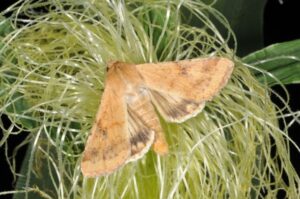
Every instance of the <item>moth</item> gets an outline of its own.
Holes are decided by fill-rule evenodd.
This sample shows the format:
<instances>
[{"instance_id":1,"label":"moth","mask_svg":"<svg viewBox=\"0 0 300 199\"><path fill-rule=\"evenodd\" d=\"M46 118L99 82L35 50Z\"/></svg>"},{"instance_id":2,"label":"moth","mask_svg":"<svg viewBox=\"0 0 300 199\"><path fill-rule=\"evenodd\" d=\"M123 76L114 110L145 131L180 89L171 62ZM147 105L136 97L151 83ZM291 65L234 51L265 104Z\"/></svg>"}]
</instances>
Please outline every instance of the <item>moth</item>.
<instances>
[{"instance_id":1,"label":"moth","mask_svg":"<svg viewBox=\"0 0 300 199\"><path fill-rule=\"evenodd\" d=\"M137 160L142 157L152 146L154 151L161 156L168 152L168 145L161 127L157 112L168 122L181 123L192 117L196 116L203 108L206 101L210 101L226 84L232 73L235 64L229 59L220 57L210 57L170 62L152 63L139 64L137 65L116 61L109 64L105 82L105 88L101 99L101 103L85 147L81 164L81 169L84 176L91 177L101 176L110 174L128 162Z\"/></svg>"}]
</instances>

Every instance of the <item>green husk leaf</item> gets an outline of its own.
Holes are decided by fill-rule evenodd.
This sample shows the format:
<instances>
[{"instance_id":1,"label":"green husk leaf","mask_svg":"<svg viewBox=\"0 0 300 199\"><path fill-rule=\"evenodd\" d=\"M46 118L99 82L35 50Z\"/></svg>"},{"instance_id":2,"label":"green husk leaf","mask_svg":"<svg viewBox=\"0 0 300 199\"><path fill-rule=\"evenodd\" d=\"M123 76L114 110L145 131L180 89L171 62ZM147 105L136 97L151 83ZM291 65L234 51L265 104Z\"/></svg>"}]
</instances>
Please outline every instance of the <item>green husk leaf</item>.
<instances>
[{"instance_id":1,"label":"green husk leaf","mask_svg":"<svg viewBox=\"0 0 300 199\"><path fill-rule=\"evenodd\" d=\"M300 83L300 39L298 40L290 41L271 45L265 48L258 51L252 53L244 57L243 60L244 62L255 66L270 73L270 75L263 75L257 71L254 73L259 81L266 82L271 86L279 83L284 84L293 84Z\"/></svg>"},{"instance_id":2,"label":"green husk leaf","mask_svg":"<svg viewBox=\"0 0 300 199\"><path fill-rule=\"evenodd\" d=\"M1 49L3 48L4 44L2 42L2 38L10 32L12 31L12 27L10 25L9 20L4 17L0 14L0 67L2 63ZM1 91L1 86L0 88L0 93Z\"/></svg>"},{"instance_id":3,"label":"green husk leaf","mask_svg":"<svg viewBox=\"0 0 300 199\"><path fill-rule=\"evenodd\" d=\"M33 141L28 144L28 146L25 157L24 158L20 172L20 176L17 181L16 185L15 190L23 190L28 194L28 198L40 199L51 198L46 192L52 192L51 191L56 187L54 187L49 174L49 168L46 163L40 165L38 169L38 173L34 175L31 175L30 182L29 186L27 184L27 180L29 179L23 176L26 176L32 167L33 161L48 161L44 159L41 159L33 160L32 151L32 147L33 149L34 145ZM13 199L24 199L24 194L22 193L17 193L13 194ZM34 188L32 190L28 190L24 189L25 187L30 187ZM42 190L47 190L45 193L45 191Z\"/></svg>"},{"instance_id":4,"label":"green husk leaf","mask_svg":"<svg viewBox=\"0 0 300 199\"><path fill-rule=\"evenodd\" d=\"M0 38L6 35L12 31L12 28L9 22L9 20L4 17L0 15Z\"/></svg>"}]
</instances>

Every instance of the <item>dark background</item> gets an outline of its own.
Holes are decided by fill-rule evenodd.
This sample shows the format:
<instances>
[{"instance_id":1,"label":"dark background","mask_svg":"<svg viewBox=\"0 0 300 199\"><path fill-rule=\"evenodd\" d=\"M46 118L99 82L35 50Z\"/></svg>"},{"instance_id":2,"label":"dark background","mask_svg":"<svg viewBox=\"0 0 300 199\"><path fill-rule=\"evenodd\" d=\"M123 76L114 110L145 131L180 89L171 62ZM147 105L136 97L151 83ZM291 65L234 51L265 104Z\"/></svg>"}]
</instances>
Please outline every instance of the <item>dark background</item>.
<instances>
[{"instance_id":1,"label":"dark background","mask_svg":"<svg viewBox=\"0 0 300 199\"><path fill-rule=\"evenodd\" d=\"M299 14L300 4L296 2L299 0L273 0L269 0L265 7L264 22L264 45L266 46L278 42L289 41L295 39L300 39ZM8 167L5 161L5 149L3 146L0 150L0 191L14 190L14 185L13 181L12 176ZM300 110L300 84L295 85L288 85L287 88L289 92L290 96L290 105L293 111ZM9 138L8 143L7 152L11 155L14 147L18 144L26 137L27 133L25 132L17 136L13 136ZM298 135L300 128L300 124L295 124L289 129L289 134L294 141L300 145L300 136ZM293 146L291 149L291 160L300 175L300 170L299 165L300 155ZM26 148L27 147L23 147L20 151L17 157L17 170L20 169L21 163L25 154ZM0 10L2 10L14 2L9 0L0 0ZM274 88L278 93L283 93L282 89L276 85ZM281 106L280 101L273 96L272 98L274 102ZM6 116L2 116L3 121L7 121ZM11 197L5 196L0 197L1 198L9 198ZM281 1L284 3L281 5ZM2 138L2 133L0 133L0 134Z\"/></svg>"},{"instance_id":2,"label":"dark background","mask_svg":"<svg viewBox=\"0 0 300 199\"><path fill-rule=\"evenodd\" d=\"M266 46L278 42L289 41L295 39L300 39L299 14L300 4L300 0L284 0L282 5L279 0L268 0L265 10L264 21L264 45ZM290 98L289 105L293 111L300 111L300 84L292 84L286 86L289 92ZM300 124L295 123L289 130L289 135L300 147ZM299 175L300 175L300 154L297 152L295 147L291 146L291 160L293 164ZM274 86L273 89L277 92L284 96L283 90L278 86ZM282 107L284 107L274 95L272 99L276 104Z\"/></svg>"}]
</instances>

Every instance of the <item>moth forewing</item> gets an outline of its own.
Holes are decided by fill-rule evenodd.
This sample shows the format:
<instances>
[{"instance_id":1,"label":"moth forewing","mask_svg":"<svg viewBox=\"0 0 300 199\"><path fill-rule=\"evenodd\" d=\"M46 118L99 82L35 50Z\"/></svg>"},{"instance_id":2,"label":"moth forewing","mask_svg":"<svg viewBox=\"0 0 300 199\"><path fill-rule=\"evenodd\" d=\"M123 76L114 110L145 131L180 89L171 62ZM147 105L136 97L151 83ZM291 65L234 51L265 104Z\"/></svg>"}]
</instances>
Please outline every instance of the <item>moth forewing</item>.
<instances>
[{"instance_id":1,"label":"moth forewing","mask_svg":"<svg viewBox=\"0 0 300 199\"><path fill-rule=\"evenodd\" d=\"M234 64L231 60L225 58L214 57L210 58L205 58L179 61L175 62L165 62L154 64L142 64L135 66L143 78L146 85L150 91L152 100L158 110L165 120L179 123L183 122L192 117L196 116L203 109L205 102L211 100L226 84L232 72Z\"/></svg>"},{"instance_id":2,"label":"moth forewing","mask_svg":"<svg viewBox=\"0 0 300 199\"><path fill-rule=\"evenodd\" d=\"M127 111L124 96L124 84L116 74L108 72L105 89L101 99L101 104L96 116L96 120L92 127L91 134L88 138L83 155L81 166L82 173L86 176L93 177L110 174L124 164L129 157L131 152L130 149L130 143L128 131L127 117Z\"/></svg>"},{"instance_id":3,"label":"moth forewing","mask_svg":"<svg viewBox=\"0 0 300 199\"><path fill-rule=\"evenodd\" d=\"M221 88L225 85L231 74L234 65L232 61L226 58L214 57L209 58L202 58L172 62L151 63L135 65L143 79L146 86L150 89L171 95L200 102L211 100L213 96L219 92Z\"/></svg>"}]
</instances>

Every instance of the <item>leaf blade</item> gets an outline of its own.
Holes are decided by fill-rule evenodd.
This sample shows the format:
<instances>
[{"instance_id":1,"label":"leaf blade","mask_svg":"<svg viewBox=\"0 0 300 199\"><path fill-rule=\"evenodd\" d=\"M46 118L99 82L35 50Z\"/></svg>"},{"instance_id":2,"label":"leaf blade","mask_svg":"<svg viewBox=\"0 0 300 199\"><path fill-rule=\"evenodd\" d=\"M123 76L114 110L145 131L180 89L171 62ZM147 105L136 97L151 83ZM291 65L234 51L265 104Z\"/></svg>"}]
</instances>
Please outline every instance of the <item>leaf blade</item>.
<instances>
[{"instance_id":1,"label":"leaf blade","mask_svg":"<svg viewBox=\"0 0 300 199\"><path fill-rule=\"evenodd\" d=\"M281 43L274 44L245 56L242 60L246 63L253 65L259 68L269 72L273 75L284 84L295 84L300 83L300 39ZM262 73L255 72L256 77L261 81L266 78L269 85L275 85L279 83L273 77L269 76L264 77Z\"/></svg>"}]
</instances>

